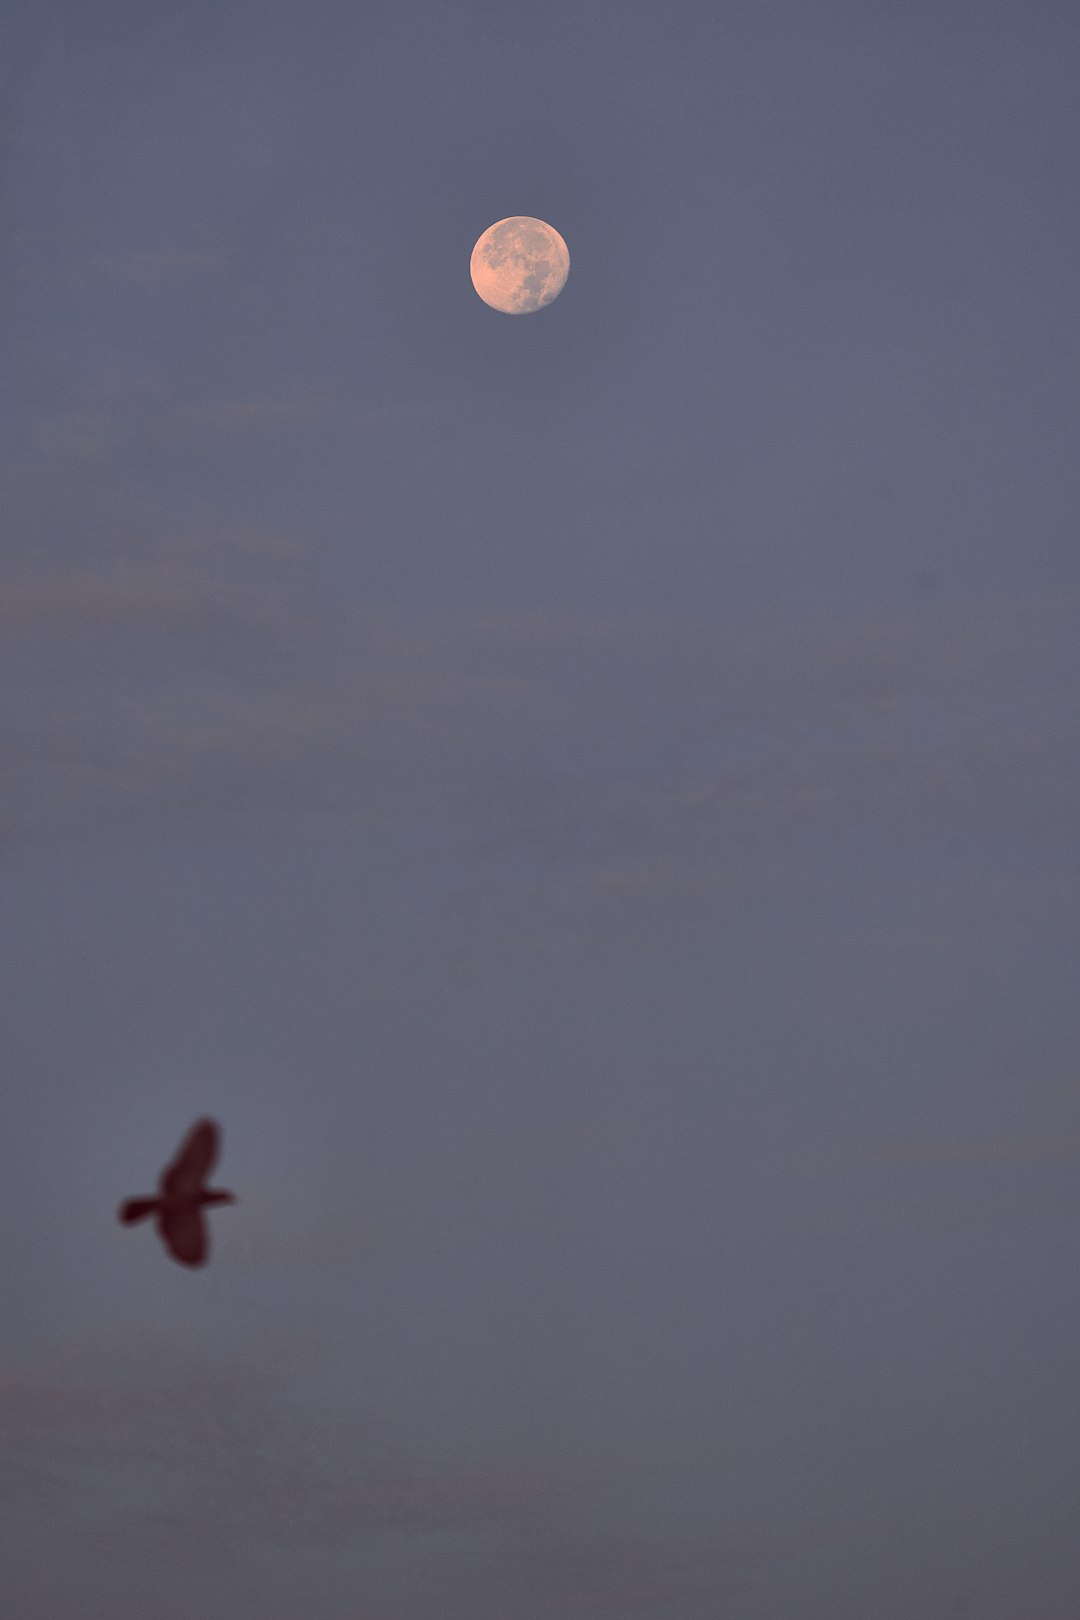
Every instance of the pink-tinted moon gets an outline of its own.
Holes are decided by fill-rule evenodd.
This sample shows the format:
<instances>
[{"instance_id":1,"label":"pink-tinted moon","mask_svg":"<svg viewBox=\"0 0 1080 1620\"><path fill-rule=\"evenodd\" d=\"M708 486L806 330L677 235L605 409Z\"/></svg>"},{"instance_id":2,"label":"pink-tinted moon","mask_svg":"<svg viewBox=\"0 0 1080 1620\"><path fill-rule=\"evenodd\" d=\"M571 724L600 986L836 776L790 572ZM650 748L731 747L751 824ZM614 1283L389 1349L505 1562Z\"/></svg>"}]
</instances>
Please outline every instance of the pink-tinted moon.
<instances>
[{"instance_id":1,"label":"pink-tinted moon","mask_svg":"<svg viewBox=\"0 0 1080 1620\"><path fill-rule=\"evenodd\" d=\"M508 314L532 313L548 305L559 295L567 279L570 261L566 243L558 231L544 221L526 216L512 216L493 224L480 236L473 249L470 262L470 278L479 297L492 308Z\"/></svg>"}]
</instances>

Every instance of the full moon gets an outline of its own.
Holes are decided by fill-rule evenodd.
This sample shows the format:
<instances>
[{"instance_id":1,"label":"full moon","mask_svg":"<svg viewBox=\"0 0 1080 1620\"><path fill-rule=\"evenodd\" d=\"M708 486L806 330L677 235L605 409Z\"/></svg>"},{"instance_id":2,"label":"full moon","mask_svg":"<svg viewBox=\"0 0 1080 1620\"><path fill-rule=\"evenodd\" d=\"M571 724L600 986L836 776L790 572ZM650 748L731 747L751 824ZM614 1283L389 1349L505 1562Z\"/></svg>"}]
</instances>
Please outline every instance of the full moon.
<instances>
[{"instance_id":1,"label":"full moon","mask_svg":"<svg viewBox=\"0 0 1080 1620\"><path fill-rule=\"evenodd\" d=\"M472 283L479 297L492 308L510 314L532 313L549 304L558 296L566 282L570 261L566 243L558 231L542 220L525 216L512 216L497 222L484 231L473 248L470 265Z\"/></svg>"}]
</instances>

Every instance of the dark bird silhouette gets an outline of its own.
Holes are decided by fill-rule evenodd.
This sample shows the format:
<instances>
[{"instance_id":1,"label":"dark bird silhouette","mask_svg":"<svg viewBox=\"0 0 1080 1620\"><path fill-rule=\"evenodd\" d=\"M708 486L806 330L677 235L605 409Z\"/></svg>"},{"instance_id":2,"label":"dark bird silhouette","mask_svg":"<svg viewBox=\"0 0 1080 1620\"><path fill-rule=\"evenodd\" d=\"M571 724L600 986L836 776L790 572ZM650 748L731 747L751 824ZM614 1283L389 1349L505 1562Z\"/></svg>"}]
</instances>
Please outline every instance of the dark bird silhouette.
<instances>
[{"instance_id":1,"label":"dark bird silhouette","mask_svg":"<svg viewBox=\"0 0 1080 1620\"><path fill-rule=\"evenodd\" d=\"M220 1129L213 1120L206 1118L197 1122L188 1134L176 1156L160 1175L158 1198L129 1198L119 1208L118 1217L122 1224L133 1224L154 1215L161 1240L175 1260L189 1267L197 1267L206 1263L209 1253L209 1236L202 1210L209 1206L238 1201L231 1192L206 1188L205 1182L218 1157L220 1148Z\"/></svg>"}]
</instances>

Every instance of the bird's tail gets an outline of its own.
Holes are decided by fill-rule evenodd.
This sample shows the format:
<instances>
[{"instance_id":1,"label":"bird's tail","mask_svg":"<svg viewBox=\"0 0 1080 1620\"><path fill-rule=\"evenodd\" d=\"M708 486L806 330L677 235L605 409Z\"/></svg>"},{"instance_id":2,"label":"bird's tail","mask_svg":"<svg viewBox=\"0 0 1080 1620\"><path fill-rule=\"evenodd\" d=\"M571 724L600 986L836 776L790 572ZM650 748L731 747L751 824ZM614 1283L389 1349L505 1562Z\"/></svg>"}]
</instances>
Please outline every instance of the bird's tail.
<instances>
[{"instance_id":1,"label":"bird's tail","mask_svg":"<svg viewBox=\"0 0 1080 1620\"><path fill-rule=\"evenodd\" d=\"M130 1224L143 1220L158 1211L159 1201L153 1198L133 1198L123 1202L118 1211L118 1218L122 1224Z\"/></svg>"}]
</instances>

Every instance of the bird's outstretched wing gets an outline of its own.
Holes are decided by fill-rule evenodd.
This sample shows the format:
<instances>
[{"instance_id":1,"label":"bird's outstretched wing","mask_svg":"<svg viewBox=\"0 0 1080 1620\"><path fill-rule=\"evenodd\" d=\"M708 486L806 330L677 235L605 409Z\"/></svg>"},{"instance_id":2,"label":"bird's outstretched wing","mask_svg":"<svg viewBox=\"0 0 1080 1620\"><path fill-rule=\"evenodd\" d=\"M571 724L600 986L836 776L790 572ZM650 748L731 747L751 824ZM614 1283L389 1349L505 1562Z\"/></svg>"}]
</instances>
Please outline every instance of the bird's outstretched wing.
<instances>
[{"instance_id":1,"label":"bird's outstretched wing","mask_svg":"<svg viewBox=\"0 0 1080 1620\"><path fill-rule=\"evenodd\" d=\"M204 1117L192 1128L174 1159L162 1173L159 1186L164 1197L171 1198L194 1197L201 1189L218 1156L220 1141L220 1130L213 1120Z\"/></svg>"},{"instance_id":2,"label":"bird's outstretched wing","mask_svg":"<svg viewBox=\"0 0 1080 1620\"><path fill-rule=\"evenodd\" d=\"M207 1226L197 1206L193 1204L177 1210L170 1210L161 1216L158 1223L159 1232L172 1257L184 1265L195 1267L203 1265L208 1260L209 1247Z\"/></svg>"}]
</instances>

